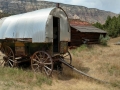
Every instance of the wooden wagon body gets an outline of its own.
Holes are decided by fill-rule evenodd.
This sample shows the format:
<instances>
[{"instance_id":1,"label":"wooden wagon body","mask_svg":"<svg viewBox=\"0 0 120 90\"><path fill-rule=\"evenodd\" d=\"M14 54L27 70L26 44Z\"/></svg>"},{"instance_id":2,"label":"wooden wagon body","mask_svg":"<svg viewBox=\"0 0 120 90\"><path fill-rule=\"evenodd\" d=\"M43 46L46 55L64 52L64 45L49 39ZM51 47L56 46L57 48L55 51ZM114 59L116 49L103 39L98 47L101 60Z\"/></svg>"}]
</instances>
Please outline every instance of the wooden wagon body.
<instances>
[{"instance_id":1,"label":"wooden wagon body","mask_svg":"<svg viewBox=\"0 0 120 90\"><path fill-rule=\"evenodd\" d=\"M54 68L61 68L61 66L59 60L60 58L64 58L65 59L64 55L67 54L69 54L66 56L69 56L69 63L71 63L71 56L69 52L68 51L68 42L70 42L70 28L67 15L63 9L61 8L55 7L57 8L49 8L38 10L31 12L26 13L17 15L15 15L1 19L0 22L0 33L1 51L4 53L3 62L1 60L1 65L13 67L17 66L19 63L30 60L31 66L34 71L44 71L47 75L51 75Z\"/></svg>"}]
</instances>

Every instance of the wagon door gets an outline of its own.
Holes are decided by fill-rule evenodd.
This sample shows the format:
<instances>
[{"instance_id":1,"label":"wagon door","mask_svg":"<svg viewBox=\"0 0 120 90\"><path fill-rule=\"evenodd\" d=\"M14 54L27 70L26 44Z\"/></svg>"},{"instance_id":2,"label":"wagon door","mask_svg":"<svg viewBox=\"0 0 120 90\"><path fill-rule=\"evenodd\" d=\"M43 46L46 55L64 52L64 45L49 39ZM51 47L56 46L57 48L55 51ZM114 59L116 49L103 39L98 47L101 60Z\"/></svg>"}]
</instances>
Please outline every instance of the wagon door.
<instances>
[{"instance_id":1,"label":"wagon door","mask_svg":"<svg viewBox=\"0 0 120 90\"><path fill-rule=\"evenodd\" d=\"M53 51L54 53L58 53L59 52L59 48L60 34L60 19L57 17L53 17Z\"/></svg>"}]
</instances>

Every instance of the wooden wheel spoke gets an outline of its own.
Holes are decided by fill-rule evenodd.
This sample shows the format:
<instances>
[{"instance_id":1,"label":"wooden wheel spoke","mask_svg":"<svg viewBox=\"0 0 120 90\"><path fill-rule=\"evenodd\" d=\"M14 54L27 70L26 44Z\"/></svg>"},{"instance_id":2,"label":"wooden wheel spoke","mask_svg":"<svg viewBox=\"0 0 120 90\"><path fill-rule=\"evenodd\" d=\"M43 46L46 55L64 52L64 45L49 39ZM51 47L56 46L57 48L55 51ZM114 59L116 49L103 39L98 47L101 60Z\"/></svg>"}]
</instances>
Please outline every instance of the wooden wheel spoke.
<instances>
[{"instance_id":1,"label":"wooden wheel spoke","mask_svg":"<svg viewBox=\"0 0 120 90\"><path fill-rule=\"evenodd\" d=\"M34 61L38 63L40 62L35 59L31 59Z\"/></svg>"},{"instance_id":2,"label":"wooden wheel spoke","mask_svg":"<svg viewBox=\"0 0 120 90\"><path fill-rule=\"evenodd\" d=\"M44 70L47 75L49 75L48 72L44 66Z\"/></svg>"},{"instance_id":3,"label":"wooden wheel spoke","mask_svg":"<svg viewBox=\"0 0 120 90\"><path fill-rule=\"evenodd\" d=\"M13 53L9 53L8 55L7 53L7 56L11 56L12 54Z\"/></svg>"},{"instance_id":4,"label":"wooden wheel spoke","mask_svg":"<svg viewBox=\"0 0 120 90\"><path fill-rule=\"evenodd\" d=\"M51 59L48 57L44 60L44 64L46 61L48 61L48 59ZM50 60L49 60L50 61Z\"/></svg>"},{"instance_id":5,"label":"wooden wheel spoke","mask_svg":"<svg viewBox=\"0 0 120 90\"><path fill-rule=\"evenodd\" d=\"M8 57L14 59L14 56L13 56Z\"/></svg>"},{"instance_id":6,"label":"wooden wheel spoke","mask_svg":"<svg viewBox=\"0 0 120 90\"><path fill-rule=\"evenodd\" d=\"M7 55L7 57L11 57L13 58L15 57L11 55Z\"/></svg>"},{"instance_id":7,"label":"wooden wheel spoke","mask_svg":"<svg viewBox=\"0 0 120 90\"><path fill-rule=\"evenodd\" d=\"M45 58L45 54L43 53L41 54L43 59Z\"/></svg>"},{"instance_id":8,"label":"wooden wheel spoke","mask_svg":"<svg viewBox=\"0 0 120 90\"><path fill-rule=\"evenodd\" d=\"M44 65L51 65L53 63L44 63Z\"/></svg>"},{"instance_id":9,"label":"wooden wheel spoke","mask_svg":"<svg viewBox=\"0 0 120 90\"><path fill-rule=\"evenodd\" d=\"M35 71L40 71L39 66L38 64L38 67L33 70Z\"/></svg>"},{"instance_id":10,"label":"wooden wheel spoke","mask_svg":"<svg viewBox=\"0 0 120 90\"><path fill-rule=\"evenodd\" d=\"M44 67L49 70L51 71L51 69L45 65Z\"/></svg>"},{"instance_id":11,"label":"wooden wheel spoke","mask_svg":"<svg viewBox=\"0 0 120 90\"><path fill-rule=\"evenodd\" d=\"M12 52L10 51L8 51L8 55L11 55Z\"/></svg>"},{"instance_id":12,"label":"wooden wheel spoke","mask_svg":"<svg viewBox=\"0 0 120 90\"><path fill-rule=\"evenodd\" d=\"M39 54L40 58L42 55L40 51Z\"/></svg>"},{"instance_id":13,"label":"wooden wheel spoke","mask_svg":"<svg viewBox=\"0 0 120 90\"><path fill-rule=\"evenodd\" d=\"M13 65L9 60L8 63L9 63L12 68L13 66Z\"/></svg>"},{"instance_id":14,"label":"wooden wheel spoke","mask_svg":"<svg viewBox=\"0 0 120 90\"><path fill-rule=\"evenodd\" d=\"M14 62L15 61L9 58L9 62L10 61Z\"/></svg>"},{"instance_id":15,"label":"wooden wheel spoke","mask_svg":"<svg viewBox=\"0 0 120 90\"><path fill-rule=\"evenodd\" d=\"M34 56L37 57L38 60L40 61L39 57L36 55Z\"/></svg>"},{"instance_id":16,"label":"wooden wheel spoke","mask_svg":"<svg viewBox=\"0 0 120 90\"><path fill-rule=\"evenodd\" d=\"M34 65L33 63L33 66L37 66L39 65L35 63Z\"/></svg>"},{"instance_id":17,"label":"wooden wheel spoke","mask_svg":"<svg viewBox=\"0 0 120 90\"><path fill-rule=\"evenodd\" d=\"M39 54L39 58L42 59L43 59L43 56L41 52L37 53Z\"/></svg>"}]
</instances>

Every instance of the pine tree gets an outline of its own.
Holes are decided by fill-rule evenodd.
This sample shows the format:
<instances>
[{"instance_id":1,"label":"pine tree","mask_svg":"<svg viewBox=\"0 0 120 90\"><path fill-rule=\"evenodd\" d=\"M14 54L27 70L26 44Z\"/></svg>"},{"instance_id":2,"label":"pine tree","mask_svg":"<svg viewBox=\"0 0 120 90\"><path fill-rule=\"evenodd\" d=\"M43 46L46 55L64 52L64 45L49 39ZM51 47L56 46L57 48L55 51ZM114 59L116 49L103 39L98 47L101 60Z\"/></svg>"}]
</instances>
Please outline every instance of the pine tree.
<instances>
[{"instance_id":1,"label":"pine tree","mask_svg":"<svg viewBox=\"0 0 120 90\"><path fill-rule=\"evenodd\" d=\"M117 16L119 17L115 17L115 16L111 18L112 17L108 16L106 21L105 24L102 25L99 23L98 22L93 25L96 27L102 29L106 31L107 31L108 35L112 37L116 37L120 35L120 15Z\"/></svg>"}]
</instances>

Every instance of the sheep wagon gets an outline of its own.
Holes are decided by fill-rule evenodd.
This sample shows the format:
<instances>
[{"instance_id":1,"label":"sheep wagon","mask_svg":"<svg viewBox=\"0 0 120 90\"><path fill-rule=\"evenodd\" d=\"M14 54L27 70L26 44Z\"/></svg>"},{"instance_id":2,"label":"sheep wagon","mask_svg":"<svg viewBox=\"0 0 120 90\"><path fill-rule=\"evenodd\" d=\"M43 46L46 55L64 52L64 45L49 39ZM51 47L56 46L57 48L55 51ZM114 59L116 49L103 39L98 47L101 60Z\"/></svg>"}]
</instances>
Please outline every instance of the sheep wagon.
<instances>
[{"instance_id":1,"label":"sheep wagon","mask_svg":"<svg viewBox=\"0 0 120 90\"><path fill-rule=\"evenodd\" d=\"M44 73L49 76L52 75L52 71L55 69L62 69L62 65L61 67L62 62L59 60L66 60L67 63L71 64L72 59L70 54L68 51L68 42L70 42L70 28L67 15L63 9L59 7L56 7L52 8L48 8L34 11L22 14L15 15L3 18L0 21L0 42L1 52L4 54L3 59L0 60L0 65L3 66L17 67L19 63L27 61L29 61L31 64L32 69L36 72L40 72Z\"/></svg>"}]
</instances>

